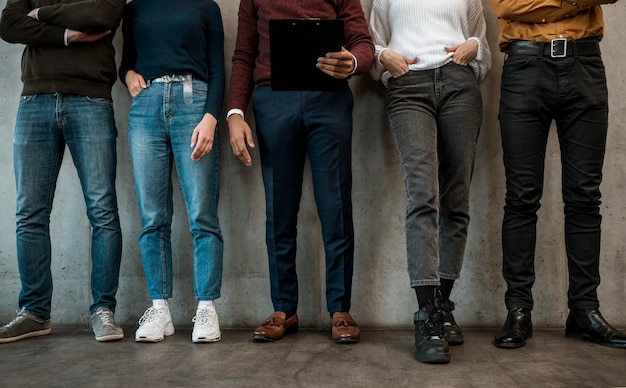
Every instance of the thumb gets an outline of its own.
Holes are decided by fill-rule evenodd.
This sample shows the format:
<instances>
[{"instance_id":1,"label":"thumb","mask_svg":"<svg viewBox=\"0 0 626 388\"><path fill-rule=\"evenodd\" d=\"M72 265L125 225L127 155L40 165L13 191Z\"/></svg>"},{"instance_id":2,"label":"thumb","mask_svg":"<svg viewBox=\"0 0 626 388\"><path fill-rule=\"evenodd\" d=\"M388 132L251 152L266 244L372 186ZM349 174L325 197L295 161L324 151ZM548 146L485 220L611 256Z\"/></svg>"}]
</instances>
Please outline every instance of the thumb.
<instances>
[{"instance_id":1,"label":"thumb","mask_svg":"<svg viewBox=\"0 0 626 388\"><path fill-rule=\"evenodd\" d=\"M454 52L458 49L459 45L455 45L457 46L449 47L444 47L444 48L446 52Z\"/></svg>"},{"instance_id":2,"label":"thumb","mask_svg":"<svg viewBox=\"0 0 626 388\"><path fill-rule=\"evenodd\" d=\"M418 58L417 57L410 59L406 57L405 56L405 61L408 65L412 64L416 64L418 62Z\"/></svg>"}]
</instances>

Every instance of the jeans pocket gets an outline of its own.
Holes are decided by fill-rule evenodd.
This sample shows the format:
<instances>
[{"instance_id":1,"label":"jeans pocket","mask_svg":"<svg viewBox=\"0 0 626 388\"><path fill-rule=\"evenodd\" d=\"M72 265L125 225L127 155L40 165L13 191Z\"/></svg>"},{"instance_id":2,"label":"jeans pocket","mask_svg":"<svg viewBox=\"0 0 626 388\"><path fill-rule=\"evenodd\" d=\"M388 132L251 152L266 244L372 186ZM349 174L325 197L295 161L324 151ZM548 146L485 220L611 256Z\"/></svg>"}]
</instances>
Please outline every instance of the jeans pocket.
<instances>
[{"instance_id":1,"label":"jeans pocket","mask_svg":"<svg viewBox=\"0 0 626 388\"><path fill-rule=\"evenodd\" d=\"M412 70L409 70L404 73L396 77L391 77L389 80L389 82L395 82L407 77L411 71Z\"/></svg>"},{"instance_id":2,"label":"jeans pocket","mask_svg":"<svg viewBox=\"0 0 626 388\"><path fill-rule=\"evenodd\" d=\"M95 104L103 106L112 106L112 100L105 98L84 96L85 99L89 102L93 104Z\"/></svg>"},{"instance_id":3,"label":"jeans pocket","mask_svg":"<svg viewBox=\"0 0 626 388\"><path fill-rule=\"evenodd\" d=\"M24 95L20 97L19 106L23 106L29 103L37 97L37 95L36 94L32 94L30 95Z\"/></svg>"}]
</instances>

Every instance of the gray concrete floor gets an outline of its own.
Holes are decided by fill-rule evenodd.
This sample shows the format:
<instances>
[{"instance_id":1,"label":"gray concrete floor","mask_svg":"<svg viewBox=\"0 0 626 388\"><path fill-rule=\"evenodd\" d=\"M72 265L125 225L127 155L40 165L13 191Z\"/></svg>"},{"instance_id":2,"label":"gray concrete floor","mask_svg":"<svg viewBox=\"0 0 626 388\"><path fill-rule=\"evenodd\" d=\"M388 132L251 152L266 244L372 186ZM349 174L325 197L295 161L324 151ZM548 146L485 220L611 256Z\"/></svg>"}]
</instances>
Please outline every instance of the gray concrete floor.
<instances>
[{"instance_id":1,"label":"gray concrete floor","mask_svg":"<svg viewBox=\"0 0 626 388\"><path fill-rule=\"evenodd\" d=\"M429 365L416 362L413 353L413 332L409 330L364 330L361 343L354 345L339 345L332 343L327 331L302 331L274 343L259 344L251 342L251 330L224 330L222 341L212 344L191 344L190 330L178 330L176 334L157 344L134 343L134 328L125 329L126 338L117 342L97 343L89 330L53 329L52 335L0 345L0 387L42 386L47 387L192 387L196 386L219 387L248 387L273 386L296 387L585 387L607 387L626 386L626 351L565 338L562 330L536 330L525 348L510 350L497 349L491 343L495 329L465 329L465 345L451 348L451 363L446 365Z\"/></svg>"}]
</instances>

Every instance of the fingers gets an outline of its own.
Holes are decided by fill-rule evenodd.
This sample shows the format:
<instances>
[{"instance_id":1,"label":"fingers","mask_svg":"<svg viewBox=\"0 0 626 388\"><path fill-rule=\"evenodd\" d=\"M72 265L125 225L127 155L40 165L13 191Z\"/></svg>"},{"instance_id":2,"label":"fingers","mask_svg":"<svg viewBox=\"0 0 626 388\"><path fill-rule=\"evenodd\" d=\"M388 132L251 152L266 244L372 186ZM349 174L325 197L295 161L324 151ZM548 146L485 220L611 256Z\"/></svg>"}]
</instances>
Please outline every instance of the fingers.
<instances>
[{"instance_id":1,"label":"fingers","mask_svg":"<svg viewBox=\"0 0 626 388\"><path fill-rule=\"evenodd\" d=\"M469 40L453 47L446 47L445 50L450 53L453 53L452 61L458 64L465 66L467 65L476 57L478 49L478 43L473 39Z\"/></svg>"},{"instance_id":2,"label":"fingers","mask_svg":"<svg viewBox=\"0 0 626 388\"><path fill-rule=\"evenodd\" d=\"M418 58L416 57L412 59L405 57L404 58L407 65L416 64L418 62Z\"/></svg>"},{"instance_id":3,"label":"fingers","mask_svg":"<svg viewBox=\"0 0 626 388\"><path fill-rule=\"evenodd\" d=\"M240 115L234 113L228 120L228 124L230 135L230 142L233 154L246 166L248 167L252 166L252 158L248 150L248 147L255 148L255 144L253 139L252 132L250 128Z\"/></svg>"},{"instance_id":4,"label":"fingers","mask_svg":"<svg viewBox=\"0 0 626 388\"><path fill-rule=\"evenodd\" d=\"M210 153L212 149L213 145L213 138L203 138L198 140L192 153L191 156L192 161L197 161L201 159ZM193 134L197 137L195 133ZM192 144L194 144L193 142L192 140Z\"/></svg>"},{"instance_id":5,"label":"fingers","mask_svg":"<svg viewBox=\"0 0 626 388\"><path fill-rule=\"evenodd\" d=\"M111 33L111 30L107 30L102 32L96 33L89 33L68 29L67 36L68 43L85 42L87 43L96 41Z\"/></svg>"},{"instance_id":6,"label":"fingers","mask_svg":"<svg viewBox=\"0 0 626 388\"><path fill-rule=\"evenodd\" d=\"M246 141L242 138L236 139L238 138L231 138L231 146L233 153L242 163L248 167L252 166L252 159L250 154L246 146Z\"/></svg>"},{"instance_id":7,"label":"fingers","mask_svg":"<svg viewBox=\"0 0 626 388\"><path fill-rule=\"evenodd\" d=\"M353 71L355 64L353 55L349 51L342 47L342 50L338 52L333 52L327 53L325 57L319 57L316 65L321 71L330 76L339 79L347 79L352 71Z\"/></svg>"},{"instance_id":8,"label":"fingers","mask_svg":"<svg viewBox=\"0 0 626 388\"><path fill-rule=\"evenodd\" d=\"M394 78L402 75L409 71L409 65L419 62L417 57L411 59L394 51L387 49L382 52L379 59L386 69Z\"/></svg>"},{"instance_id":9,"label":"fingers","mask_svg":"<svg viewBox=\"0 0 626 388\"><path fill-rule=\"evenodd\" d=\"M147 83L142 75L132 70L127 72L125 77L125 81L131 97L135 97L140 91L147 88Z\"/></svg>"}]
</instances>

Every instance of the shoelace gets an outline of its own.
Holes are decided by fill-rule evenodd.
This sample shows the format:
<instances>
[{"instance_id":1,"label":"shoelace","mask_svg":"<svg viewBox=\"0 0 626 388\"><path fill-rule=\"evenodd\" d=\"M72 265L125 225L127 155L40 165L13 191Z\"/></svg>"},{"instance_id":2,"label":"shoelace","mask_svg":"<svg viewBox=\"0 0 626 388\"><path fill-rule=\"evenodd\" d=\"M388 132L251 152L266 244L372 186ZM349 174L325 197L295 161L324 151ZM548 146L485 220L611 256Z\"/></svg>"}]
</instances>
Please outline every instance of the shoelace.
<instances>
[{"instance_id":1,"label":"shoelace","mask_svg":"<svg viewBox=\"0 0 626 388\"><path fill-rule=\"evenodd\" d=\"M423 330L425 337L429 338L431 340L438 340L442 338L441 327L442 323L437 321L433 321L429 319L427 319L424 323Z\"/></svg>"},{"instance_id":2,"label":"shoelace","mask_svg":"<svg viewBox=\"0 0 626 388\"><path fill-rule=\"evenodd\" d=\"M99 310L97 313L97 314L101 321L103 325L106 325L113 326L111 312L103 310Z\"/></svg>"},{"instance_id":3,"label":"shoelace","mask_svg":"<svg viewBox=\"0 0 626 388\"><path fill-rule=\"evenodd\" d=\"M262 327L263 326L279 326L283 325L286 321L279 317L271 316L263 323Z\"/></svg>"},{"instance_id":4,"label":"shoelace","mask_svg":"<svg viewBox=\"0 0 626 388\"><path fill-rule=\"evenodd\" d=\"M456 325L451 311L455 309L454 303L448 299L444 299L446 300L439 301L439 306L442 317L443 325L446 326L452 326Z\"/></svg>"},{"instance_id":5,"label":"shoelace","mask_svg":"<svg viewBox=\"0 0 626 388\"><path fill-rule=\"evenodd\" d=\"M15 310L17 315L12 321L7 324L6 323L6 327L10 327L17 323L25 314L25 310L23 309L19 310Z\"/></svg>"},{"instance_id":6,"label":"shoelace","mask_svg":"<svg viewBox=\"0 0 626 388\"><path fill-rule=\"evenodd\" d=\"M196 316L191 320L195 323L199 321L200 324L207 324L209 320L209 318L216 314L215 313L213 309L207 308L202 308L196 312Z\"/></svg>"},{"instance_id":7,"label":"shoelace","mask_svg":"<svg viewBox=\"0 0 626 388\"><path fill-rule=\"evenodd\" d=\"M347 320L342 318L338 321L334 323L335 328L336 327L343 326L347 327L352 326L357 326L356 322Z\"/></svg>"},{"instance_id":8,"label":"shoelace","mask_svg":"<svg viewBox=\"0 0 626 388\"><path fill-rule=\"evenodd\" d=\"M154 305L146 310L142 316L139 321L140 326L146 323L151 323L156 321L161 314L162 313L162 309L155 308Z\"/></svg>"}]
</instances>

